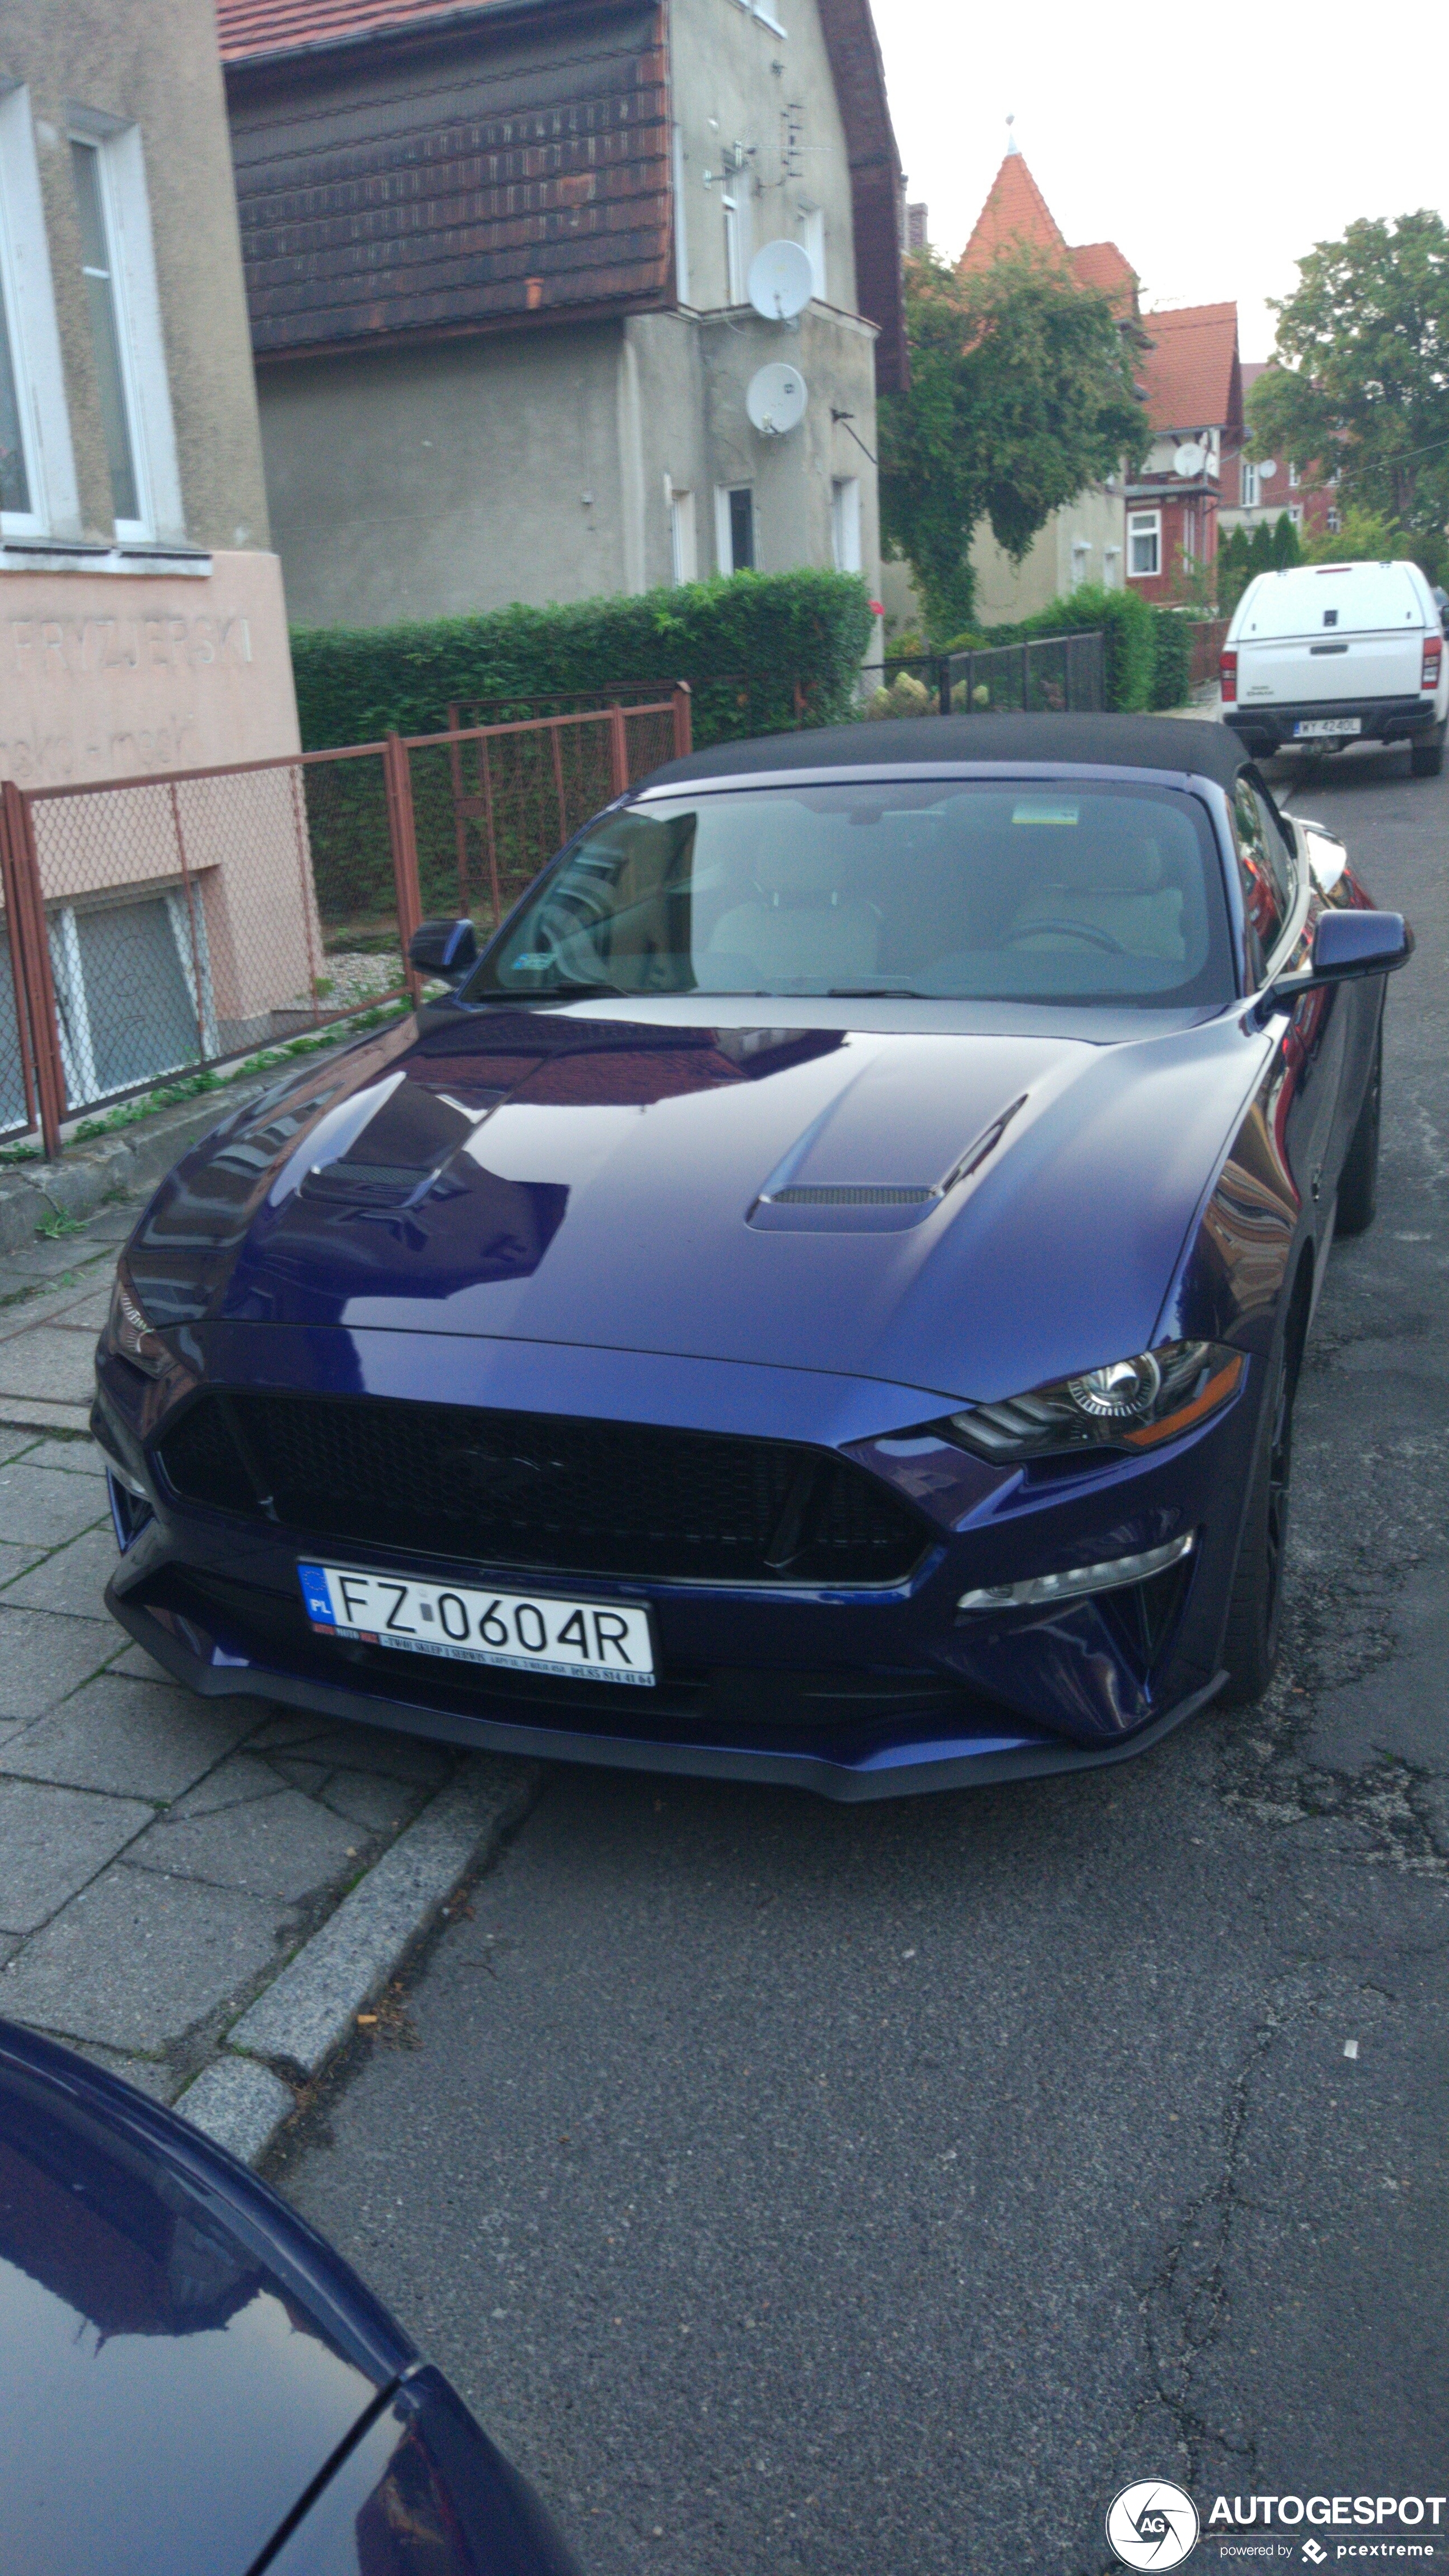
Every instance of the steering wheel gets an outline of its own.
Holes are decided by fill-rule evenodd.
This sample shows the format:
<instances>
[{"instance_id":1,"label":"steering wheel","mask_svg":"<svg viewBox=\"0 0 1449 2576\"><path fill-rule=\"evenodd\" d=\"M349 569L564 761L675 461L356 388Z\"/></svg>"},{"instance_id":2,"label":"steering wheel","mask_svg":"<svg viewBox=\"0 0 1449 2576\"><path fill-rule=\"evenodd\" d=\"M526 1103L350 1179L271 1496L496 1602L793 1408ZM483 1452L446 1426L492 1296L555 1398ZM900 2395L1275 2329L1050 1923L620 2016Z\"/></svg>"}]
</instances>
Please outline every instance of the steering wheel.
<instances>
[{"instance_id":1,"label":"steering wheel","mask_svg":"<svg viewBox=\"0 0 1449 2576\"><path fill-rule=\"evenodd\" d=\"M1078 938L1088 944L1113 954L1124 955L1129 953L1115 936L1098 925L1045 916L1017 926L1004 934L1002 944L1011 945L1047 932Z\"/></svg>"}]
</instances>

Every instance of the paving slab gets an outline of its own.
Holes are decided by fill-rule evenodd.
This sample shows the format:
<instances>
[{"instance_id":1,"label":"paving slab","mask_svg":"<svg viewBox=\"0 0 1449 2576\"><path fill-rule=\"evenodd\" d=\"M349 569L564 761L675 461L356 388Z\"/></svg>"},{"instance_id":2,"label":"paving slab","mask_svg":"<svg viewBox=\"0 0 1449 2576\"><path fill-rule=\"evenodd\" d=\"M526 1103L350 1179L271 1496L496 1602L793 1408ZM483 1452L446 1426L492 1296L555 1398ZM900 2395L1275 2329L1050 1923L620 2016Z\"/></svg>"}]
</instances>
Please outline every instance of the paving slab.
<instances>
[{"instance_id":1,"label":"paving slab","mask_svg":"<svg viewBox=\"0 0 1449 2576\"><path fill-rule=\"evenodd\" d=\"M0 1773L97 1789L112 1794L171 1802L219 1765L256 1722L260 1704L250 1701L209 1701L108 1673L95 1677L50 1712L9 1737L0 1748Z\"/></svg>"},{"instance_id":2,"label":"paving slab","mask_svg":"<svg viewBox=\"0 0 1449 2576\"><path fill-rule=\"evenodd\" d=\"M332 1773L320 1792L325 1804L356 1827L370 1834L399 1831L415 1810L423 1793L421 1784L403 1784L379 1774L353 1770Z\"/></svg>"},{"instance_id":3,"label":"paving slab","mask_svg":"<svg viewBox=\"0 0 1449 2576\"><path fill-rule=\"evenodd\" d=\"M106 1462L96 1443L92 1439L76 1440L49 1439L39 1441L26 1452L26 1465L63 1473L88 1475L95 1480L105 1480Z\"/></svg>"},{"instance_id":4,"label":"paving slab","mask_svg":"<svg viewBox=\"0 0 1449 2576\"><path fill-rule=\"evenodd\" d=\"M96 1247L87 1243L84 1236L69 1234L52 1238L41 1236L31 1245L10 1254L6 1261L6 1270L17 1279L43 1281L74 1273L89 1254L93 1259Z\"/></svg>"},{"instance_id":5,"label":"paving slab","mask_svg":"<svg viewBox=\"0 0 1449 2576\"><path fill-rule=\"evenodd\" d=\"M139 1645L131 1641L107 1668L113 1673L150 1681L173 1691L183 1691L185 1687L160 1664L148 1655ZM187 1692L186 1697L195 1696Z\"/></svg>"},{"instance_id":6,"label":"paving slab","mask_svg":"<svg viewBox=\"0 0 1449 2576\"><path fill-rule=\"evenodd\" d=\"M37 1929L93 1878L150 1822L154 1810L140 1801L114 1798L77 1789L5 1777L0 1780L0 1928L20 1935Z\"/></svg>"},{"instance_id":7,"label":"paving slab","mask_svg":"<svg viewBox=\"0 0 1449 2576\"><path fill-rule=\"evenodd\" d=\"M5 1428L0 1430L0 1466L16 1457L33 1449L36 1444L34 1435L21 1429Z\"/></svg>"},{"instance_id":8,"label":"paving slab","mask_svg":"<svg viewBox=\"0 0 1449 2576\"><path fill-rule=\"evenodd\" d=\"M0 1542L0 1591L44 1558L45 1550L38 1548L21 1546L12 1542Z\"/></svg>"},{"instance_id":9,"label":"paving slab","mask_svg":"<svg viewBox=\"0 0 1449 2576\"><path fill-rule=\"evenodd\" d=\"M290 1748L299 1757L335 1768L380 1772L391 1778L437 1786L457 1768L458 1754L440 1744L384 1727L372 1728L362 1724L339 1727L331 1723L322 1734L313 1733Z\"/></svg>"},{"instance_id":10,"label":"paving slab","mask_svg":"<svg viewBox=\"0 0 1449 2576\"><path fill-rule=\"evenodd\" d=\"M268 1761L249 1751L233 1752L175 1802L170 1812L176 1819L216 1814L262 1798L279 1796L287 1785Z\"/></svg>"},{"instance_id":11,"label":"paving slab","mask_svg":"<svg viewBox=\"0 0 1449 2576\"><path fill-rule=\"evenodd\" d=\"M103 1494L92 1479L54 1479L87 1495L93 1513L98 1502L104 1511L104 1519L65 1546L54 1551L8 1585L6 1602L41 1611L69 1613L82 1618L110 1619L103 1602L104 1589L119 1560L115 1530Z\"/></svg>"},{"instance_id":12,"label":"paving slab","mask_svg":"<svg viewBox=\"0 0 1449 2576\"><path fill-rule=\"evenodd\" d=\"M58 1613L9 1606L7 1597L0 1595L0 1720L26 1720L41 1716L108 1663L117 1631L109 1617L77 1618Z\"/></svg>"},{"instance_id":13,"label":"paving slab","mask_svg":"<svg viewBox=\"0 0 1449 2576\"><path fill-rule=\"evenodd\" d=\"M29 2024L121 2050L157 2055L198 2022L225 2006L274 1964L279 1954L278 1908L275 1900L117 1864L78 1896L0 1972L0 2011Z\"/></svg>"},{"instance_id":14,"label":"paving slab","mask_svg":"<svg viewBox=\"0 0 1449 2576\"><path fill-rule=\"evenodd\" d=\"M60 1402L0 1393L0 1422L11 1428L25 1427L33 1439L36 1434L66 1433L81 1436L89 1435L90 1402Z\"/></svg>"},{"instance_id":15,"label":"paving slab","mask_svg":"<svg viewBox=\"0 0 1449 2576\"><path fill-rule=\"evenodd\" d=\"M24 1458L0 1465L0 1539L27 1546L58 1547L97 1521L107 1506L93 1481L77 1476L64 1476Z\"/></svg>"},{"instance_id":16,"label":"paving slab","mask_svg":"<svg viewBox=\"0 0 1449 2576\"><path fill-rule=\"evenodd\" d=\"M6 1264L0 1263L0 1339L9 1339L43 1321L61 1320L73 1324L84 1322L98 1332L109 1309L111 1265L88 1264L43 1287L11 1274Z\"/></svg>"},{"instance_id":17,"label":"paving slab","mask_svg":"<svg viewBox=\"0 0 1449 2576\"><path fill-rule=\"evenodd\" d=\"M181 2081L165 2061L107 2048L89 2040L77 2044L77 2053L93 2064L120 2078L154 2100L170 2106L180 2088Z\"/></svg>"},{"instance_id":18,"label":"paving slab","mask_svg":"<svg viewBox=\"0 0 1449 2576\"><path fill-rule=\"evenodd\" d=\"M80 1404L89 1401L94 1386L94 1340L90 1334L48 1322L0 1343L0 1395Z\"/></svg>"},{"instance_id":19,"label":"paving slab","mask_svg":"<svg viewBox=\"0 0 1449 2576\"><path fill-rule=\"evenodd\" d=\"M358 1857L359 1830L294 1789L279 1788L275 1797L251 1800L208 1815L163 1818L138 1837L129 1855L135 1867L201 1880L215 1887L243 1889L294 1901L346 1876Z\"/></svg>"}]
</instances>

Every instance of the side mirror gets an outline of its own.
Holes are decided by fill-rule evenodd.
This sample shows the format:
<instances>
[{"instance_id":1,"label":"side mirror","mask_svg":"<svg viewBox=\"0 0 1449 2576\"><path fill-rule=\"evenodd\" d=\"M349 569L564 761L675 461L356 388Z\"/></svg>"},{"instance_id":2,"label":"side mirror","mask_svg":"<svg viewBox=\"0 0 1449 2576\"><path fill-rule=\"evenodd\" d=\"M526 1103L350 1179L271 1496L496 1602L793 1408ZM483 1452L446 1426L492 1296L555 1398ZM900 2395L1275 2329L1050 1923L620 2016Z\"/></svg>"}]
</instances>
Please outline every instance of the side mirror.
<instances>
[{"instance_id":1,"label":"side mirror","mask_svg":"<svg viewBox=\"0 0 1449 2576\"><path fill-rule=\"evenodd\" d=\"M1302 994L1340 983L1392 972L1406 964L1414 952L1414 934L1401 914L1359 909L1325 911L1316 927L1309 970L1277 979L1264 998L1265 1009L1289 1009Z\"/></svg>"},{"instance_id":2,"label":"side mirror","mask_svg":"<svg viewBox=\"0 0 1449 2576\"><path fill-rule=\"evenodd\" d=\"M455 985L461 983L477 962L478 951L473 922L465 918L439 918L424 921L414 933L409 944L409 963L419 974Z\"/></svg>"}]
</instances>

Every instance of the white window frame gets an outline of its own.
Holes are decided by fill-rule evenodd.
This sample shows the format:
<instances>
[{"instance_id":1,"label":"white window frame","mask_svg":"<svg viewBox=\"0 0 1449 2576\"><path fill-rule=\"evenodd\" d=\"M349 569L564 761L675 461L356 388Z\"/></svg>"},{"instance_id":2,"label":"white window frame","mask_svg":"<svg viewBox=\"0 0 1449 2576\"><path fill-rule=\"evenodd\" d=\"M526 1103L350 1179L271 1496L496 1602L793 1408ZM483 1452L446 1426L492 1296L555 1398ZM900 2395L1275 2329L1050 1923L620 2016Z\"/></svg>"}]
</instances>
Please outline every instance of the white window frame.
<instances>
[{"instance_id":1,"label":"white window frame","mask_svg":"<svg viewBox=\"0 0 1449 2576\"><path fill-rule=\"evenodd\" d=\"M743 483L735 486L717 485L715 489L716 552L719 571L726 576L733 575L737 568L734 562L731 520L731 499L734 491L750 491L756 555L758 559L758 514L754 504L754 485Z\"/></svg>"},{"instance_id":2,"label":"white window frame","mask_svg":"<svg viewBox=\"0 0 1449 2576\"><path fill-rule=\"evenodd\" d=\"M1092 541L1085 537L1075 537L1071 544L1071 589L1075 590L1087 581L1090 555L1092 550Z\"/></svg>"},{"instance_id":3,"label":"white window frame","mask_svg":"<svg viewBox=\"0 0 1449 2576\"><path fill-rule=\"evenodd\" d=\"M1290 461L1287 468L1288 480L1288 488L1293 491L1299 488L1299 474L1297 466Z\"/></svg>"},{"instance_id":4,"label":"white window frame","mask_svg":"<svg viewBox=\"0 0 1449 2576\"><path fill-rule=\"evenodd\" d=\"M813 297L821 303L827 302L826 285L827 279L825 221L823 209L803 201L798 208L801 228L801 241L811 265Z\"/></svg>"},{"instance_id":5,"label":"white window frame","mask_svg":"<svg viewBox=\"0 0 1449 2576\"><path fill-rule=\"evenodd\" d=\"M724 219L726 284L725 301L728 306L740 306L747 300L745 282L747 270L744 234L744 212L741 200L727 193L721 199Z\"/></svg>"},{"instance_id":6,"label":"white window frame","mask_svg":"<svg viewBox=\"0 0 1449 2576\"><path fill-rule=\"evenodd\" d=\"M1123 548L1117 545L1106 545L1103 549L1104 566L1103 573L1103 587L1110 589L1120 586L1120 568L1123 556Z\"/></svg>"},{"instance_id":7,"label":"white window frame","mask_svg":"<svg viewBox=\"0 0 1449 2576\"><path fill-rule=\"evenodd\" d=\"M1162 553L1162 511L1158 509L1128 512L1126 569L1128 579L1152 579L1160 576ZM1132 560L1138 540L1151 541L1153 560L1150 566L1138 567Z\"/></svg>"},{"instance_id":8,"label":"white window frame","mask_svg":"<svg viewBox=\"0 0 1449 2576\"><path fill-rule=\"evenodd\" d=\"M1255 461L1243 457L1240 461L1240 505L1246 508L1258 506L1260 494L1259 467Z\"/></svg>"},{"instance_id":9,"label":"white window frame","mask_svg":"<svg viewBox=\"0 0 1449 2576\"><path fill-rule=\"evenodd\" d=\"M859 574L863 569L861 535L861 498L859 477L833 477L831 488L831 532L834 567L838 572Z\"/></svg>"},{"instance_id":10,"label":"white window frame","mask_svg":"<svg viewBox=\"0 0 1449 2576\"><path fill-rule=\"evenodd\" d=\"M79 533L80 513L54 293L28 90L18 86L0 94L0 273L30 502L30 511L0 513L0 538Z\"/></svg>"},{"instance_id":11,"label":"white window frame","mask_svg":"<svg viewBox=\"0 0 1449 2576\"><path fill-rule=\"evenodd\" d=\"M677 489L666 475L666 499L669 512L672 580L675 586L696 581L698 577L698 549L696 503L693 489Z\"/></svg>"},{"instance_id":12,"label":"white window frame","mask_svg":"<svg viewBox=\"0 0 1449 2576\"><path fill-rule=\"evenodd\" d=\"M185 542L185 527L140 129L83 107L70 109L67 139L95 149L120 351L123 384L140 516L115 522L115 535L121 543Z\"/></svg>"},{"instance_id":13,"label":"white window frame","mask_svg":"<svg viewBox=\"0 0 1449 2576\"><path fill-rule=\"evenodd\" d=\"M690 283L684 183L685 161L682 129L676 123L672 139L674 202L674 243L676 270L676 296L679 304L687 306L690 302Z\"/></svg>"}]
</instances>

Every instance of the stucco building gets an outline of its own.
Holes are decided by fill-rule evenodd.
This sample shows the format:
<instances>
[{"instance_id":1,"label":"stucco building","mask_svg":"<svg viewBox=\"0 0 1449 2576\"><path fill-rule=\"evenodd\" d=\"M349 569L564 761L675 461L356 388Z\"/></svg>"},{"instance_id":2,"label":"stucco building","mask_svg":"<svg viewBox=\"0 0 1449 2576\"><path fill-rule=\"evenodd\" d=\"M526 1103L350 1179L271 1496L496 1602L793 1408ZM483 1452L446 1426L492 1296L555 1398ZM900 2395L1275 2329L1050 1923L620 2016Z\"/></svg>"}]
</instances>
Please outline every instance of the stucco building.
<instances>
[{"instance_id":1,"label":"stucco building","mask_svg":"<svg viewBox=\"0 0 1449 2576\"><path fill-rule=\"evenodd\" d=\"M643 589L716 571L829 563L877 576L875 388L901 381L900 173L867 0L501 0L220 0L219 9L272 524L299 622L364 624ZM811 297L794 322L763 319L747 297L753 254L785 238L809 258ZM804 421L780 435L750 425L746 389L763 366L787 366L805 382Z\"/></svg>"},{"instance_id":2,"label":"stucco building","mask_svg":"<svg viewBox=\"0 0 1449 2576\"><path fill-rule=\"evenodd\" d=\"M0 0L0 775L27 789L288 754L299 741L280 570L271 550L220 66L211 0L148 0L145 8L86 0ZM192 849L194 902L183 901L175 829L151 792L100 801L71 829L57 804L37 805L33 827L69 1099L100 1097L188 1060L204 1027L208 1052L222 1051L227 1029L259 1016L249 991L254 905L269 917L268 866L296 869L295 851ZM0 920L0 1132L23 1122L26 1108L7 919ZM304 939L277 970L287 990L307 979Z\"/></svg>"}]
</instances>

